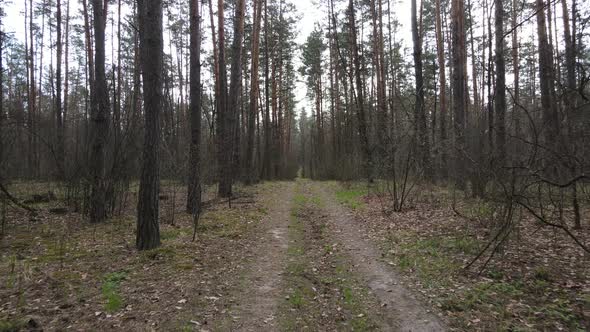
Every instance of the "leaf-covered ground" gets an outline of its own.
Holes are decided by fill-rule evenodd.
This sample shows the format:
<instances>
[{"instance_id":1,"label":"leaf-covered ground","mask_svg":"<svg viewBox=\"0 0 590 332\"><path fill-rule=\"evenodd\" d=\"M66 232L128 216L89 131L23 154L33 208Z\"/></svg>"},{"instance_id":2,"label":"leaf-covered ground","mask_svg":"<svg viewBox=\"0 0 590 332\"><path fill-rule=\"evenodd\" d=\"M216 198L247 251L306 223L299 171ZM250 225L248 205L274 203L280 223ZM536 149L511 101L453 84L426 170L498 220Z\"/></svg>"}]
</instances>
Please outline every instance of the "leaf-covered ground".
<instances>
[{"instance_id":1,"label":"leaf-covered ground","mask_svg":"<svg viewBox=\"0 0 590 332\"><path fill-rule=\"evenodd\" d=\"M36 221L30 221L25 213L8 207L6 233L0 241L0 330L37 327L47 330L140 330L161 329L165 330L206 329L233 304L239 279L253 257L252 249L255 245L255 234L267 210L265 199L277 189L275 184L264 184L243 190L229 209L227 202L212 200L201 220L196 241L192 242L192 221L190 216L184 213L185 194L179 185L175 203L172 186L165 186L161 202L161 228L162 246L155 250L139 252L134 248L135 234L135 196L132 189L127 207L122 214L103 224L90 225L79 213L56 215L47 210L60 202L33 204L40 212ZM25 197L35 190L46 186L21 185L16 191L19 197ZM174 207L174 225L169 224Z\"/></svg>"},{"instance_id":2,"label":"leaf-covered ground","mask_svg":"<svg viewBox=\"0 0 590 332\"><path fill-rule=\"evenodd\" d=\"M509 238L481 273L483 259L468 269L464 269L494 234L497 208L485 201L458 199L457 206L460 216L451 209L451 193L441 188L421 187L416 189L402 212L392 212L388 196L364 185L298 180L294 183L271 182L238 189L238 198L230 202L215 198L213 187L206 194L206 209L198 228L197 241L192 241L192 219L184 211L186 193L180 185L165 181L161 195L161 248L138 253L135 249L135 211L137 187L132 185L120 214L103 224L90 225L80 213L52 214L51 209L63 206L64 193L57 184L21 183L11 185L11 191L23 201L52 189L55 195L31 204L41 212L34 218L14 207L7 207L4 234L0 242L0 331L25 330L190 330L199 331L236 330L254 331L265 330L392 330L420 311L427 322L432 312L441 318L439 331L446 325L452 330L473 331L590 330L590 304L589 257L566 236L558 231L540 225L524 214ZM574 233L586 244L590 241L589 228ZM402 301L399 295L413 292L419 300Z\"/></svg>"},{"instance_id":3,"label":"leaf-covered ground","mask_svg":"<svg viewBox=\"0 0 590 332\"><path fill-rule=\"evenodd\" d=\"M448 317L452 328L458 330L510 330L514 331L555 330L581 331L590 329L590 257L561 231L540 225L524 213L506 242L494 256L487 267L480 273L486 255L469 269L463 269L485 246L494 233L495 226L492 221L498 219L493 205L481 200L459 199L457 206L460 216L451 209L452 195L449 191L432 187L416 188L413 197L402 212L391 212L390 195L375 188L369 196L366 184L332 184L336 197L344 204L355 211L360 227L369 232L371 238L380 245L384 258L405 275L407 285L423 295L424 299L440 310ZM590 229L587 227L575 233L582 242L590 243ZM583 218L587 223L589 217L586 213Z\"/></svg>"}]
</instances>

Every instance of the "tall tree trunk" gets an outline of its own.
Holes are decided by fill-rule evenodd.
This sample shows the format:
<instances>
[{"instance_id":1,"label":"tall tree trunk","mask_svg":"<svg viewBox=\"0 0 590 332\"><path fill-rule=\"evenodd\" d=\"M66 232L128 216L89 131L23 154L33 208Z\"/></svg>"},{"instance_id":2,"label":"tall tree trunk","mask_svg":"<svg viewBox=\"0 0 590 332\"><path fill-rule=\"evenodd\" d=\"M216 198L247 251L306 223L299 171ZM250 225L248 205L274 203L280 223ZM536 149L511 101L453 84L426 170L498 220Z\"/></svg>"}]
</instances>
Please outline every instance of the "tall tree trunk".
<instances>
[{"instance_id":1,"label":"tall tree trunk","mask_svg":"<svg viewBox=\"0 0 590 332\"><path fill-rule=\"evenodd\" d=\"M561 0L562 4L563 22L565 46L566 65L567 75L567 91L564 98L566 111L568 134L568 145L574 152L576 143L575 139L577 132L575 114L577 106L577 88L575 68L575 53L576 53L574 40L570 29L569 14L566 0ZM581 216L579 206L577 190L577 185L575 182L572 186L572 203L574 210L574 227L578 229L581 228ZM573 176L576 176L576 167L572 167ZM574 12L572 16L576 16Z\"/></svg>"},{"instance_id":2,"label":"tall tree trunk","mask_svg":"<svg viewBox=\"0 0 590 332\"><path fill-rule=\"evenodd\" d=\"M27 54L28 64L28 116L28 137L29 153L28 157L29 175L34 176L36 173L36 148L34 135L35 129L35 116L36 96L35 71L34 46L33 4L33 0L30 0L29 5L29 13L28 17L29 21L29 36L30 40L28 44L28 49L29 53ZM25 21L26 23L26 16Z\"/></svg>"},{"instance_id":3,"label":"tall tree trunk","mask_svg":"<svg viewBox=\"0 0 590 332\"><path fill-rule=\"evenodd\" d=\"M94 70L95 76L94 89L92 95L92 107L91 112L92 130L91 149L89 165L91 177L90 222L95 223L104 221L107 217L106 213L105 154L105 147L109 129L108 120L109 105L108 94L105 71L105 24L106 18L103 11L104 5L103 0L93 0L95 51L95 66Z\"/></svg>"},{"instance_id":4,"label":"tall tree trunk","mask_svg":"<svg viewBox=\"0 0 590 332\"><path fill-rule=\"evenodd\" d=\"M382 23L381 18L382 14L381 9L381 0L371 0L371 12L373 31L373 53L374 70L376 74L377 110L377 126L376 130L377 142L379 147L377 159L385 156L385 138L387 106L386 102L385 85L383 55ZM376 1L379 1L379 6L377 6Z\"/></svg>"},{"instance_id":5,"label":"tall tree trunk","mask_svg":"<svg viewBox=\"0 0 590 332\"><path fill-rule=\"evenodd\" d=\"M439 114L440 120L440 138L441 160L441 170L445 179L447 175L447 137L446 128L447 106L446 83L446 76L444 52L444 43L442 29L442 17L440 0L436 0L435 7L435 27L437 50L437 58L439 70L439 80L440 110Z\"/></svg>"},{"instance_id":6,"label":"tall tree trunk","mask_svg":"<svg viewBox=\"0 0 590 332\"><path fill-rule=\"evenodd\" d=\"M3 97L4 89L2 88L0 91L0 174L4 174L3 170L4 162L4 145L2 133L3 133L3 123L5 115L4 114L3 101ZM0 87L4 86L4 80L3 82L4 74L4 70L2 58L3 55L4 39L5 38L4 33L1 28L2 28L2 17L0 14ZM0 181L2 181L2 175L0 175Z\"/></svg>"},{"instance_id":7,"label":"tall tree trunk","mask_svg":"<svg viewBox=\"0 0 590 332\"><path fill-rule=\"evenodd\" d=\"M84 21L84 26L86 43L87 57L89 78L90 96L94 95L93 91L95 82L96 81L95 76L95 67L94 62L93 47L90 20L88 11L87 0L82 0L83 11Z\"/></svg>"},{"instance_id":8,"label":"tall tree trunk","mask_svg":"<svg viewBox=\"0 0 590 332\"><path fill-rule=\"evenodd\" d=\"M415 81L416 97L414 113L414 124L416 148L420 159L420 166L427 181L431 181L433 177L430 161L430 152L425 112L424 107L424 86L423 75L422 52L422 38L418 28L417 15L417 7L416 0L411 0L411 8L413 47L413 54L415 74Z\"/></svg>"},{"instance_id":9,"label":"tall tree trunk","mask_svg":"<svg viewBox=\"0 0 590 332\"><path fill-rule=\"evenodd\" d=\"M241 79L241 64L242 42L244 30L245 6L245 0L238 0L236 5L234 31L232 46L232 60L229 95L222 89L222 100L227 99L227 103L224 108L220 108L219 114L221 123L223 127L222 134L219 138L222 144L220 151L220 161L219 165L220 169L219 189L218 192L221 197L230 197L232 194L233 172L233 150L235 123L235 117L239 104L239 91ZM218 8L219 14L220 64L222 85L225 85L223 81L224 77L223 73L224 69L222 34L223 22L222 16L223 12L222 8ZM223 7L223 0L219 0L219 6ZM223 113L223 120L221 118Z\"/></svg>"},{"instance_id":10,"label":"tall tree trunk","mask_svg":"<svg viewBox=\"0 0 590 332\"><path fill-rule=\"evenodd\" d=\"M114 86L113 117L114 139L114 143L117 147L120 143L121 127L122 89L122 77L121 59L122 55L121 50L122 39L121 32L121 12L122 0L118 0L118 8L117 15L118 13L117 24L117 57L116 82L113 82ZM113 76L115 76L115 72L113 72ZM115 50L113 46L113 53Z\"/></svg>"},{"instance_id":11,"label":"tall tree trunk","mask_svg":"<svg viewBox=\"0 0 590 332\"><path fill-rule=\"evenodd\" d=\"M537 18L538 49L539 55L539 68L541 96L542 115L543 127L543 142L546 148L556 148L559 134L559 123L557 107L555 97L554 76L554 72L552 50L547 37L547 31L545 11L545 4L543 0L536 0Z\"/></svg>"},{"instance_id":12,"label":"tall tree trunk","mask_svg":"<svg viewBox=\"0 0 590 332\"><path fill-rule=\"evenodd\" d=\"M58 179L63 180L65 176L64 161L64 139L62 105L62 62L63 54L62 31L62 17L61 0L56 0L56 44L57 48L56 55L56 75L55 79L56 83L55 114L56 138L56 159Z\"/></svg>"},{"instance_id":13,"label":"tall tree trunk","mask_svg":"<svg viewBox=\"0 0 590 332\"><path fill-rule=\"evenodd\" d=\"M45 25L46 17L50 12L47 8L47 0L43 0L41 4L41 32L39 38L39 64L38 68L39 70L36 93L37 104L34 122L34 133L35 159L34 163L35 177L39 178L41 174L40 161L41 157L40 144L40 138L37 133L39 132L41 121L41 111L44 109L42 104L45 99L43 96L43 73L44 67L43 62L45 58L44 54L45 44ZM54 73L51 68L52 56L50 56L50 74L49 83L54 83L50 76ZM52 36L50 32L50 45L52 44L51 40ZM33 13L31 11L31 17L33 17ZM32 41L30 45L33 45Z\"/></svg>"},{"instance_id":14,"label":"tall tree trunk","mask_svg":"<svg viewBox=\"0 0 590 332\"><path fill-rule=\"evenodd\" d=\"M269 76L270 62L269 39L269 34L271 33L269 25L270 23L268 17L268 0L265 0L264 28L265 42L265 101L264 126L264 145L263 164L262 171L264 179L270 179L271 169L271 136L270 113L270 81Z\"/></svg>"},{"instance_id":15,"label":"tall tree trunk","mask_svg":"<svg viewBox=\"0 0 590 332\"><path fill-rule=\"evenodd\" d=\"M65 32L64 41L65 45L64 74L64 90L63 105L62 128L63 138L64 157L64 161L66 160L67 149L67 145L65 139L67 136L67 129L69 105L69 44L70 22L70 0L66 0ZM66 171L66 164L65 161L63 165L64 171L64 175Z\"/></svg>"},{"instance_id":16,"label":"tall tree trunk","mask_svg":"<svg viewBox=\"0 0 590 332\"><path fill-rule=\"evenodd\" d=\"M227 145L231 143L231 133L227 125L228 121L227 106L227 72L225 60L225 36L224 13L224 0L218 0L218 9L217 13L218 19L218 66L219 70L218 81L219 92L217 104L217 135L218 177L219 183L218 194L227 194L228 188L231 192L231 182L223 178L232 176L225 173L231 166L230 150Z\"/></svg>"},{"instance_id":17,"label":"tall tree trunk","mask_svg":"<svg viewBox=\"0 0 590 332\"><path fill-rule=\"evenodd\" d=\"M212 40L213 48L213 61L214 59L213 67L214 65L213 72L215 84L215 94L216 106L219 111L219 108L218 104L220 96L220 90L219 83L220 85L219 74L219 55L216 37L214 17L213 10L212 0L209 0L209 11L211 31Z\"/></svg>"},{"instance_id":18,"label":"tall tree trunk","mask_svg":"<svg viewBox=\"0 0 590 332\"><path fill-rule=\"evenodd\" d=\"M364 163L365 175L368 181L372 183L373 181L373 162L371 149L369 140L367 122L365 111L364 93L363 80L361 74L361 65L357 41L357 37L355 13L354 0L349 0L349 19L351 34L352 55L354 64L354 72L356 80L357 96L357 110L359 133L361 141L361 144L365 159Z\"/></svg>"},{"instance_id":19,"label":"tall tree trunk","mask_svg":"<svg viewBox=\"0 0 590 332\"><path fill-rule=\"evenodd\" d=\"M455 182L459 189L465 189L465 163L464 159L465 147L465 136L464 138L465 125L465 83L466 76L464 63L465 55L465 41L464 0L452 0L452 43L453 81L452 88L454 121L453 121L455 136Z\"/></svg>"},{"instance_id":20,"label":"tall tree trunk","mask_svg":"<svg viewBox=\"0 0 590 332\"><path fill-rule=\"evenodd\" d=\"M249 103L247 141L246 157L246 167L247 169L246 182L251 183L255 180L254 151L255 118L256 118L258 106L259 82L259 41L261 22L262 4L262 0L253 0L254 6L254 27L252 39L251 81L250 98Z\"/></svg>"},{"instance_id":21,"label":"tall tree trunk","mask_svg":"<svg viewBox=\"0 0 590 332\"><path fill-rule=\"evenodd\" d=\"M519 109L520 89L519 83L520 78L519 57L518 32L517 21L518 17L517 10L517 0L512 0L512 20L511 24L512 34L512 54L513 76L514 85L513 88L514 92L513 95L513 99L512 114L514 121L514 128L515 136L520 137L522 129L521 128L521 121L520 114L521 110ZM518 155L518 149L516 155Z\"/></svg>"},{"instance_id":22,"label":"tall tree trunk","mask_svg":"<svg viewBox=\"0 0 590 332\"><path fill-rule=\"evenodd\" d=\"M159 219L159 191L160 181L159 174L160 124L160 114L163 103L163 53L162 0L137 0L139 17L140 55L140 63L142 71L143 83L145 129L143 155L143 162L140 183L137 212L137 222L136 245L138 250L151 249L160 246Z\"/></svg>"},{"instance_id":23,"label":"tall tree trunk","mask_svg":"<svg viewBox=\"0 0 590 332\"><path fill-rule=\"evenodd\" d=\"M201 87L200 57L201 49L201 41L200 18L198 0L190 0L190 115L191 137L189 153L188 187L187 206L187 212L195 215L200 211L201 193L200 149L201 141Z\"/></svg>"},{"instance_id":24,"label":"tall tree trunk","mask_svg":"<svg viewBox=\"0 0 590 332\"><path fill-rule=\"evenodd\" d=\"M505 124L506 102L506 91L504 47L504 30L503 26L504 22L504 15L503 0L496 0L495 7L495 69L496 73L495 102L495 139L495 146L496 150L495 157L497 166L501 167L504 165L506 154L506 130Z\"/></svg>"}]
</instances>

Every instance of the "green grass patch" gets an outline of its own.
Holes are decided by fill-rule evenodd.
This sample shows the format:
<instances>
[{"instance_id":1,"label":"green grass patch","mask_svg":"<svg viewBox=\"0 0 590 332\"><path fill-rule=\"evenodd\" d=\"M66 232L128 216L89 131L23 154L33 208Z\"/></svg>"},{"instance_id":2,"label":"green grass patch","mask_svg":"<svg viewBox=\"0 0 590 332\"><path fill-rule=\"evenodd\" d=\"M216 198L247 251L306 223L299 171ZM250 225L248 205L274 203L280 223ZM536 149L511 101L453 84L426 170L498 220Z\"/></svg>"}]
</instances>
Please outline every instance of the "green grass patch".
<instances>
[{"instance_id":1,"label":"green grass patch","mask_svg":"<svg viewBox=\"0 0 590 332\"><path fill-rule=\"evenodd\" d=\"M141 251L139 254L140 260L145 263L156 260L163 260L168 261L174 258L177 252L173 248L166 246L162 246L154 249Z\"/></svg>"},{"instance_id":2,"label":"green grass patch","mask_svg":"<svg viewBox=\"0 0 590 332\"><path fill-rule=\"evenodd\" d=\"M84 251L73 244L73 242L66 239L59 238L59 235L56 235L56 238L48 240L42 240L45 245L45 250L42 255L38 257L37 261L41 263L62 262L67 262L83 258L87 256L87 252Z\"/></svg>"},{"instance_id":3,"label":"green grass patch","mask_svg":"<svg viewBox=\"0 0 590 332\"><path fill-rule=\"evenodd\" d=\"M457 295L454 295L442 302L442 307L444 310L455 311L459 312L473 310L483 307L494 308L492 307L502 308L510 299L519 297L523 294L524 288L523 284L520 282L492 282L490 283L481 283L470 289Z\"/></svg>"},{"instance_id":4,"label":"green grass patch","mask_svg":"<svg viewBox=\"0 0 590 332\"><path fill-rule=\"evenodd\" d=\"M298 309L302 307L305 301L303 293L299 288L296 288L289 296L289 301L290 305L294 308L298 308Z\"/></svg>"},{"instance_id":5,"label":"green grass patch","mask_svg":"<svg viewBox=\"0 0 590 332\"><path fill-rule=\"evenodd\" d=\"M551 302L543 305L531 308L532 313L539 317L539 319L546 320L550 322L554 321L558 321L562 322L572 331L576 330L581 331L583 330L580 324L580 318L574 313L573 309L573 305L566 299L561 298L557 298Z\"/></svg>"},{"instance_id":6,"label":"green grass patch","mask_svg":"<svg viewBox=\"0 0 590 332\"><path fill-rule=\"evenodd\" d=\"M198 233L214 237L233 238L237 238L245 234L247 229L251 223L260 221L266 213L264 210L256 209L245 209L233 208L231 209L220 209L208 211L202 216L198 229Z\"/></svg>"},{"instance_id":7,"label":"green grass patch","mask_svg":"<svg viewBox=\"0 0 590 332\"><path fill-rule=\"evenodd\" d=\"M178 238L182 236L188 236L189 233L184 229L180 228L168 228L170 229L165 229L161 231L161 240L173 240Z\"/></svg>"},{"instance_id":8,"label":"green grass patch","mask_svg":"<svg viewBox=\"0 0 590 332\"><path fill-rule=\"evenodd\" d=\"M27 324L24 320L20 319L11 319L13 320L5 319L0 319L0 332L13 332L20 331L26 328Z\"/></svg>"},{"instance_id":9,"label":"green grass patch","mask_svg":"<svg viewBox=\"0 0 590 332\"><path fill-rule=\"evenodd\" d=\"M365 205L361 198L367 195L367 188L354 188L350 187L352 188L337 190L336 193L336 199L341 203L353 210L360 209Z\"/></svg>"},{"instance_id":10,"label":"green grass patch","mask_svg":"<svg viewBox=\"0 0 590 332\"><path fill-rule=\"evenodd\" d=\"M455 254L464 254L471 255L477 252L479 245L478 241L469 237L434 237L423 239L418 238L412 234L399 234L398 236L391 239L389 245L396 248L393 258L399 268L404 271L412 271L416 273L426 287L446 286L451 276L459 271L462 266L457 262L450 258Z\"/></svg>"},{"instance_id":11,"label":"green grass patch","mask_svg":"<svg viewBox=\"0 0 590 332\"><path fill-rule=\"evenodd\" d=\"M121 282L127 278L127 272L123 271L118 272L113 272L106 275L103 282L101 290L103 297L106 301L105 306L105 310L110 313L115 312L122 308L124 301L121 295L119 290Z\"/></svg>"}]
</instances>

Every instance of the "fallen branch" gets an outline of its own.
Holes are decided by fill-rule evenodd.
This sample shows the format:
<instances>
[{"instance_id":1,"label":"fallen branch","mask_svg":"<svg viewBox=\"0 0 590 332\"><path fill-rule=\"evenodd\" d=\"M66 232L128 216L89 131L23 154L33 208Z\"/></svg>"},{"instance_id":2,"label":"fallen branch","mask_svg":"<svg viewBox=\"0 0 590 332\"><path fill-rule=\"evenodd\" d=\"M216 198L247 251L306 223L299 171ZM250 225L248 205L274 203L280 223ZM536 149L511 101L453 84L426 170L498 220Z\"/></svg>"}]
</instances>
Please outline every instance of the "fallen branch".
<instances>
[{"instance_id":1,"label":"fallen branch","mask_svg":"<svg viewBox=\"0 0 590 332\"><path fill-rule=\"evenodd\" d=\"M37 213L36 209L33 208L27 205L22 203L8 191L4 185L0 182L0 190L8 199L10 201L15 205L23 209L28 211L33 214Z\"/></svg>"}]
</instances>

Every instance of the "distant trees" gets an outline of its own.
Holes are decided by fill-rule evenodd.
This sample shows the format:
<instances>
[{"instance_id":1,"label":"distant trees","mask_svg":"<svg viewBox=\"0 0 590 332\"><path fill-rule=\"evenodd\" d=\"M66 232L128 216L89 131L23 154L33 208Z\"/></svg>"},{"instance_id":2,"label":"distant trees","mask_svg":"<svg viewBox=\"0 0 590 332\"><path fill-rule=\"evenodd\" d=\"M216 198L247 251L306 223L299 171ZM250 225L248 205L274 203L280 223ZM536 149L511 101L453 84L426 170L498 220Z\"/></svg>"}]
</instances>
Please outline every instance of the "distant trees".
<instances>
[{"instance_id":1,"label":"distant trees","mask_svg":"<svg viewBox=\"0 0 590 332\"><path fill-rule=\"evenodd\" d=\"M322 17L301 46L296 43L300 18L293 3L285 0L222 1L174 0L166 1L80 0L77 6L69 0L24 0L24 36L3 35L3 114L1 118L3 179L59 180L66 205L97 223L119 213L137 198L138 249L158 246L160 178L168 180L174 188L187 185L186 213L200 212L201 191L214 184L220 197L233 197L235 182L253 184L260 180L293 179L298 173L311 178L350 180L364 178L370 183L388 183L398 212L416 182L447 184L448 179L467 195L515 203L534 185L538 193L550 194L561 223L582 226L590 151L586 133L590 127L588 108L588 25L584 23L590 8L577 0L535 1L531 7L520 1L410 0L410 26L400 26L398 4L388 0L325 2L317 5ZM300 80L306 84L308 98L297 101ZM131 188L138 178L141 184L138 196ZM157 16L166 9L166 19Z\"/></svg>"},{"instance_id":2,"label":"distant trees","mask_svg":"<svg viewBox=\"0 0 590 332\"><path fill-rule=\"evenodd\" d=\"M312 167L310 177L325 177L327 168L324 150L324 137L323 128L324 124L323 109L323 86L322 77L323 73L322 62L322 54L326 47L323 42L323 32L316 27L311 33L302 48L302 58L303 66L300 70L307 80L308 91L308 95L313 101L314 107L310 110L314 119L314 127L310 138L311 142L311 159Z\"/></svg>"}]
</instances>

